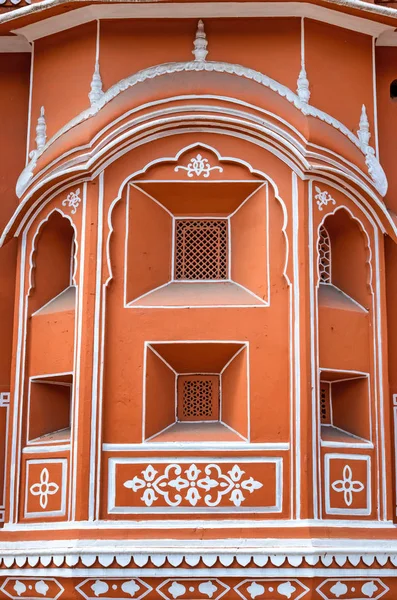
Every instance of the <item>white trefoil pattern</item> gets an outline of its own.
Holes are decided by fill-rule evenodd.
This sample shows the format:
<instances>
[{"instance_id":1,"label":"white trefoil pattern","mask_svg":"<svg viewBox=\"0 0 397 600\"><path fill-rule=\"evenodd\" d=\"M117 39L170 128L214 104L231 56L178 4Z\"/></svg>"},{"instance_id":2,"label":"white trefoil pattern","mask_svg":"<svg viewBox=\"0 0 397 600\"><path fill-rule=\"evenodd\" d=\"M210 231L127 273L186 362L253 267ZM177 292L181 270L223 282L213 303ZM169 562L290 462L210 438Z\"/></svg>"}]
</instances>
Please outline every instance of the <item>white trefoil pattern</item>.
<instances>
[{"instance_id":1,"label":"white trefoil pattern","mask_svg":"<svg viewBox=\"0 0 397 600\"><path fill-rule=\"evenodd\" d=\"M148 508L161 497L170 506L178 506L185 500L192 506L196 506L198 501L202 499L202 493L205 492L203 500L207 507L216 507L224 497L230 493L228 500L238 508L246 498L244 492L252 493L263 487L263 484L257 481L252 477L244 478L245 473L238 465L234 465L227 473L223 473L218 464L206 464L204 472L192 463L184 472L179 464L169 464L162 475L158 475L158 471L150 464L141 472L143 477L136 476L132 479L125 482L123 486L135 492L143 490L142 500Z\"/></svg>"},{"instance_id":2,"label":"white trefoil pattern","mask_svg":"<svg viewBox=\"0 0 397 600\"><path fill-rule=\"evenodd\" d=\"M341 480L337 480L332 483L332 489L337 492L343 492L344 496L344 501L348 507L352 505L353 499L353 493L355 493L363 491L365 487L363 483L357 480L353 480L353 474L350 466L345 464L343 471L343 477Z\"/></svg>"},{"instance_id":3,"label":"white trefoil pattern","mask_svg":"<svg viewBox=\"0 0 397 600\"><path fill-rule=\"evenodd\" d=\"M203 158L201 154L197 154L197 156L191 159L187 166L182 166L178 165L174 170L176 172L181 169L186 171L188 177L192 178L194 175L199 176L203 175L204 178L209 178L211 171L217 170L221 173L223 172L223 168L219 166L211 166L207 158Z\"/></svg>"},{"instance_id":4,"label":"white trefoil pattern","mask_svg":"<svg viewBox=\"0 0 397 600\"><path fill-rule=\"evenodd\" d=\"M56 494L59 490L59 486L55 483L49 481L49 472L47 468L43 468L40 475L40 482L33 484L30 488L30 493L34 496L40 496L40 505L42 509L46 509L48 502L49 496Z\"/></svg>"},{"instance_id":5,"label":"white trefoil pattern","mask_svg":"<svg viewBox=\"0 0 397 600\"><path fill-rule=\"evenodd\" d=\"M323 206L327 206L329 202L335 206L336 202L329 193L328 191L321 191L321 189L317 186L315 186L315 191L317 192L314 197L317 201L318 208L321 212L323 210Z\"/></svg>"},{"instance_id":6,"label":"white trefoil pattern","mask_svg":"<svg viewBox=\"0 0 397 600\"><path fill-rule=\"evenodd\" d=\"M81 201L80 192L80 188L79 188L74 192L70 192L67 196L62 202L62 206L67 206L71 208L71 213L74 214L76 213Z\"/></svg>"}]
</instances>

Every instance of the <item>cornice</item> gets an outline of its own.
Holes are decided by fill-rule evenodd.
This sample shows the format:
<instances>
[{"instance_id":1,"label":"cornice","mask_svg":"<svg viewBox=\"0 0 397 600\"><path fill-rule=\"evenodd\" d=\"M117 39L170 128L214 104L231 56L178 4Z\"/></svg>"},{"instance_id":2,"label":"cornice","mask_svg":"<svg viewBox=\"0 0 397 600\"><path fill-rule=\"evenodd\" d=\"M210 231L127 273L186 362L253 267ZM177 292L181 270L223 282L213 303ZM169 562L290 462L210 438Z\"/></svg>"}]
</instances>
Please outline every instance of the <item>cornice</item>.
<instances>
[{"instance_id":1,"label":"cornice","mask_svg":"<svg viewBox=\"0 0 397 600\"><path fill-rule=\"evenodd\" d=\"M106 543L99 543L95 541L71 541L31 542L27 550L26 542L20 544L4 543L0 544L0 569L75 569L99 568L114 569L148 569L181 570L194 568L201 569L214 569L219 576L223 570L256 569L288 568L312 570L314 577L318 569L380 569L393 570L397 567L397 542L347 540L316 540L289 540L284 545L284 540L256 540L252 546L247 544L247 540L243 540L237 545L235 541L227 540L203 544L199 541L181 542L175 541L154 544L148 541L138 543L119 541L110 541Z\"/></svg>"},{"instance_id":2,"label":"cornice","mask_svg":"<svg viewBox=\"0 0 397 600\"><path fill-rule=\"evenodd\" d=\"M257 1L241 2L188 2L184 3L159 1L138 2L115 0L103 0L99 3L90 4L81 0L43 0L27 6L17 8L0 15L0 26L9 23L15 24L8 30L23 34L29 41L97 19L134 18L195 18L244 17L248 18L278 16L305 17L310 18L377 37L386 30L393 30L397 23L397 11L392 8L374 4L360 0L308 0L304 2L261 2ZM66 7L67 13L61 15L60 11L64 12ZM23 25L18 28L18 21Z\"/></svg>"}]
</instances>

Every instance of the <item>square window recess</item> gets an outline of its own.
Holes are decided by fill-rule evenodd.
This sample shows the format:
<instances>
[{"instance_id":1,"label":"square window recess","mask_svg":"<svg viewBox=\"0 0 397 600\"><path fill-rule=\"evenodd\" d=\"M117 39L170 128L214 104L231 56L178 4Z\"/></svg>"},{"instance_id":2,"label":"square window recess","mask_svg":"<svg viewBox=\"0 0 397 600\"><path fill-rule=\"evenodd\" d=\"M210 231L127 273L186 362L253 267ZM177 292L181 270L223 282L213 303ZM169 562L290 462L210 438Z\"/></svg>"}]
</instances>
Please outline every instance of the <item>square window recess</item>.
<instances>
[{"instance_id":1,"label":"square window recess","mask_svg":"<svg viewBox=\"0 0 397 600\"><path fill-rule=\"evenodd\" d=\"M127 307L246 306L267 306L269 295L269 267L268 244L269 235L268 206L268 184L261 182L207 183L203 184L155 183L149 187L151 196L144 194L138 186L129 186L127 197L127 231L125 253L125 303Z\"/></svg>"},{"instance_id":2,"label":"square window recess","mask_svg":"<svg viewBox=\"0 0 397 600\"><path fill-rule=\"evenodd\" d=\"M153 442L226 441L248 441L248 349L246 343L212 342L183 342L167 343L151 342L146 344L146 361L144 401L145 405L144 440Z\"/></svg>"},{"instance_id":3,"label":"square window recess","mask_svg":"<svg viewBox=\"0 0 397 600\"><path fill-rule=\"evenodd\" d=\"M370 443L371 437L370 407L369 398L369 378L367 373L351 371L320 369L320 410L321 436L323 445L327 445L327 442L336 442L346 445L359 442Z\"/></svg>"},{"instance_id":4,"label":"square window recess","mask_svg":"<svg viewBox=\"0 0 397 600\"><path fill-rule=\"evenodd\" d=\"M46 375L31 378L29 384L27 441L31 444L38 443L53 443L70 440L71 420L73 376L72 372L53 375Z\"/></svg>"}]
</instances>

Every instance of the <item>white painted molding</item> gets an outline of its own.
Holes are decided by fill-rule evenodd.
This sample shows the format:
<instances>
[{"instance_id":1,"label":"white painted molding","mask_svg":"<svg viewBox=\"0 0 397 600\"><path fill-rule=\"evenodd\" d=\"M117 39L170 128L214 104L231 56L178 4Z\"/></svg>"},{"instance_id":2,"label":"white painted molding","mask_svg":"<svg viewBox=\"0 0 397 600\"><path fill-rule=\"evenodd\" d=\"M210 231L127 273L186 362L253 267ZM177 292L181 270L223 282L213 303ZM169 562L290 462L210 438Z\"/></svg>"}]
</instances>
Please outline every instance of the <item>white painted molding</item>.
<instances>
[{"instance_id":1,"label":"white painted molding","mask_svg":"<svg viewBox=\"0 0 397 600\"><path fill-rule=\"evenodd\" d=\"M91 87L90 91L88 95L91 106L96 106L101 99L104 93L102 87L102 81L99 69L99 63L100 62L96 61L93 75L91 83Z\"/></svg>"},{"instance_id":2,"label":"white painted molding","mask_svg":"<svg viewBox=\"0 0 397 600\"><path fill-rule=\"evenodd\" d=\"M329 8L303 2L287 2L283 3L273 2L216 2L200 3L192 2L169 4L171 3L124 3L116 4L111 2L74 9L64 14L43 19L37 22L14 30L24 36L29 42L97 19L162 18L194 18L245 17L249 18L262 17L305 17L376 37L387 31L393 32L396 27L370 19L372 14L396 19L395 9L359 0L324 0L329 4ZM25 7L0 16L0 23L11 21L23 15L40 12L63 3L64 0L45 0L35 3L30 7ZM339 6L355 10L360 9L363 15L359 17L335 10Z\"/></svg>"},{"instance_id":3,"label":"white painted molding","mask_svg":"<svg viewBox=\"0 0 397 600\"><path fill-rule=\"evenodd\" d=\"M233 575L243 566L243 575L267 566L266 573L269 577L268 568L283 566L288 573L287 568L298 569L305 561L311 568L303 567L306 576L315 577L321 573L330 574L336 571L335 575L346 574L350 568L357 577L357 566L361 561L367 566L359 571L376 570L380 576L384 566L388 576L397 577L397 549L395 540L370 541L358 540L316 540L301 539L293 540L236 540L224 540L216 542L196 540L163 542L109 540L87 540L31 542L28 548L24 542L0 543L0 565L3 573L12 568L12 574L34 574L34 569L56 568L58 576L78 576L81 569L89 569L97 562L109 571L108 576L117 568L123 576L132 569L140 571L140 576L152 573L151 563L162 570L155 575L180 574L192 567L196 567L200 561L215 575ZM200 577L201 568L194 570L194 577ZM64 565L74 571L63 570L59 565ZM95 576L96 567L88 573ZM115 561L116 567L109 568Z\"/></svg>"},{"instance_id":4,"label":"white painted molding","mask_svg":"<svg viewBox=\"0 0 397 600\"><path fill-rule=\"evenodd\" d=\"M369 174L379 194L384 196L387 190L387 181L386 176L372 148L368 145L364 148L359 138L352 133L346 126L330 115L302 101L299 96L286 86L263 74L250 68L225 62L201 61L195 60L186 62L166 63L144 69L120 81L107 90L95 104L78 115L61 128L45 145L42 149L37 152L32 153L31 161L23 171L17 181L16 190L17 196L20 198L26 190L31 179L38 159L45 150L65 133L72 128L97 114L104 106L124 91L144 81L165 75L184 72L207 72L226 73L250 80L270 89L291 103L305 115L320 119L338 130L366 155L366 162Z\"/></svg>"},{"instance_id":5,"label":"white painted molding","mask_svg":"<svg viewBox=\"0 0 397 600\"><path fill-rule=\"evenodd\" d=\"M45 111L43 105L40 110L40 115L39 115L36 127L36 138L35 138L37 150L40 152L44 150L47 138L46 133L46 128Z\"/></svg>"},{"instance_id":6,"label":"white painted molding","mask_svg":"<svg viewBox=\"0 0 397 600\"><path fill-rule=\"evenodd\" d=\"M361 144L364 152L366 152L369 142L371 135L369 129L369 123L368 119L365 105L363 103L362 107L362 111L360 116L359 127L357 134Z\"/></svg>"},{"instance_id":7,"label":"white painted molding","mask_svg":"<svg viewBox=\"0 0 397 600\"><path fill-rule=\"evenodd\" d=\"M32 47L26 38L16 35L10 36L0 36L0 53L32 53Z\"/></svg>"}]
</instances>

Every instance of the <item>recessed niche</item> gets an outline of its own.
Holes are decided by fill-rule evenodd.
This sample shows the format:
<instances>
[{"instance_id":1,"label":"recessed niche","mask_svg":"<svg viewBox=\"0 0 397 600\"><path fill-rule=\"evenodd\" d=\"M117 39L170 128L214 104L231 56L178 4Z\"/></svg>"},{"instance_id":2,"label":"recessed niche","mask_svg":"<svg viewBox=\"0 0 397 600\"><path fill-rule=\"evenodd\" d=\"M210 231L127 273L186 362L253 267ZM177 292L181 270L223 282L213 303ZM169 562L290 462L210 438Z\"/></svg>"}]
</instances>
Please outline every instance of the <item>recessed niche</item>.
<instances>
[{"instance_id":1,"label":"recessed niche","mask_svg":"<svg viewBox=\"0 0 397 600\"><path fill-rule=\"evenodd\" d=\"M369 382L368 374L352 371L336 371L324 369L320 373L320 411L321 435L323 442L334 442L349 444L370 441L371 436L370 425Z\"/></svg>"},{"instance_id":2,"label":"recessed niche","mask_svg":"<svg viewBox=\"0 0 397 600\"><path fill-rule=\"evenodd\" d=\"M71 404L73 376L70 372L65 374L53 375L30 378L30 385L28 407L28 428L27 435L28 443L48 443L62 441L68 441L70 438L71 416Z\"/></svg>"},{"instance_id":3,"label":"recessed niche","mask_svg":"<svg viewBox=\"0 0 397 600\"><path fill-rule=\"evenodd\" d=\"M126 263L125 276L125 304L130 307L205 306L266 306L268 301L268 258L267 185L260 181L249 182L185 183L139 183L129 186L127 209Z\"/></svg>"},{"instance_id":4,"label":"recessed niche","mask_svg":"<svg viewBox=\"0 0 397 600\"><path fill-rule=\"evenodd\" d=\"M29 311L30 315L37 313L41 309L46 307L50 313L55 311L50 308L50 303L56 299L59 306L66 302L70 308L74 308L74 293L73 282L75 266L75 233L70 221L55 210L42 225L37 235L36 245L33 255L33 264L31 276L32 284L29 301Z\"/></svg>"},{"instance_id":5,"label":"recessed niche","mask_svg":"<svg viewBox=\"0 0 397 600\"><path fill-rule=\"evenodd\" d=\"M165 343L151 342L146 345L145 400L144 438L153 442L224 441L246 441L248 437L248 392L247 369L247 347L245 343L219 342L185 342Z\"/></svg>"}]
</instances>

